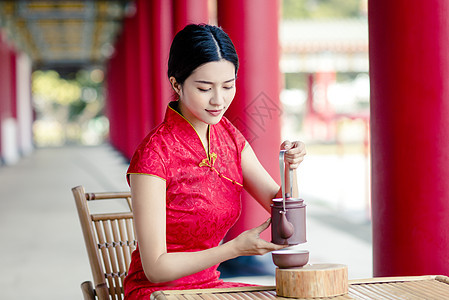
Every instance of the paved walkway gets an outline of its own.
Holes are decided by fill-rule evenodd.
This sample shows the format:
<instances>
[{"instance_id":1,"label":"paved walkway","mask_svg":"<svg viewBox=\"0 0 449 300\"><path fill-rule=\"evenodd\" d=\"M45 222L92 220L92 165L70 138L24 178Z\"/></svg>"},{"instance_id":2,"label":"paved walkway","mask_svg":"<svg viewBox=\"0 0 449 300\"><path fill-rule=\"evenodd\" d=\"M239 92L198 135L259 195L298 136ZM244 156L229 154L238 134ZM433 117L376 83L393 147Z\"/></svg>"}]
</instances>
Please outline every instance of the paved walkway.
<instances>
[{"instance_id":1,"label":"paved walkway","mask_svg":"<svg viewBox=\"0 0 449 300\"><path fill-rule=\"evenodd\" d=\"M71 188L77 185L83 185L87 191L120 191L128 189L124 175L128 164L117 152L107 145L95 147L72 147L37 149L30 156L23 158L17 165L0 167L0 238L2 245L0 252L0 279L1 299L81 299L80 282L92 279ZM360 278L371 277L372 268L371 251L371 230L369 224L356 224L337 217L327 207L308 201L307 228L308 242L300 247L310 250L310 263L328 262L348 264L350 278ZM274 276L244 277L227 279L266 284L274 284ZM270 261L267 255L262 261Z\"/></svg>"}]
</instances>

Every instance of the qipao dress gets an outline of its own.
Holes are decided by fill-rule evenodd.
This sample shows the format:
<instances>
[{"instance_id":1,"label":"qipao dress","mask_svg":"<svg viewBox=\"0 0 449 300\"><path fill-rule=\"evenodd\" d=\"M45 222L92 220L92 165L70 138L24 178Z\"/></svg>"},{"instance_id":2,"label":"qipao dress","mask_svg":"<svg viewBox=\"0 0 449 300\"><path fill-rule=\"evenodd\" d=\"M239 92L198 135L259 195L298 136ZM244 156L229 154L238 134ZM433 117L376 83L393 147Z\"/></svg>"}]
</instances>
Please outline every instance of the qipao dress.
<instances>
[{"instance_id":1,"label":"qipao dress","mask_svg":"<svg viewBox=\"0 0 449 300\"><path fill-rule=\"evenodd\" d=\"M195 129L176 109L178 104L175 100L168 105L164 121L148 135L138 147L132 158L127 174L144 174L161 178L166 182L166 239L168 252L190 252L203 250L217 246L239 217L241 210L242 175L241 162L241 154L247 142L242 135L224 116L218 124L209 126L209 149L205 149ZM124 284L126 299L149 299L150 294L156 290L214 288L241 286L246 284L225 282L219 279L218 264L199 272L170 282L160 283L152 283L145 277L140 258L139 246L133 253L129 271Z\"/></svg>"}]
</instances>

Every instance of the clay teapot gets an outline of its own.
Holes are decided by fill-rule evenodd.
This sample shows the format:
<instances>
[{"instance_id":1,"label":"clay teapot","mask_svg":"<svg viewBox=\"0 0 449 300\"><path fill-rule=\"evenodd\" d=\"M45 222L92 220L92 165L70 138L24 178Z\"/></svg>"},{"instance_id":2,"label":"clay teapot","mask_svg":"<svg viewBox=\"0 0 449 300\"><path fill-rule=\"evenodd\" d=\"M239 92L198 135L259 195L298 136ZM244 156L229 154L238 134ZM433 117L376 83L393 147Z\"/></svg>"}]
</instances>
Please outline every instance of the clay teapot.
<instances>
[{"instance_id":1,"label":"clay teapot","mask_svg":"<svg viewBox=\"0 0 449 300\"><path fill-rule=\"evenodd\" d=\"M293 172L291 168L286 174L285 169L285 164L284 157L286 150L281 150L279 156L279 161L281 177L282 191L282 198L276 198L272 200L271 209L271 213L272 227L271 225L272 242L276 244L290 245L294 245L306 242L306 227L305 208L306 206L303 199L295 198L292 197L292 190ZM290 193L285 193L286 186L286 175L289 178L289 183Z\"/></svg>"}]
</instances>

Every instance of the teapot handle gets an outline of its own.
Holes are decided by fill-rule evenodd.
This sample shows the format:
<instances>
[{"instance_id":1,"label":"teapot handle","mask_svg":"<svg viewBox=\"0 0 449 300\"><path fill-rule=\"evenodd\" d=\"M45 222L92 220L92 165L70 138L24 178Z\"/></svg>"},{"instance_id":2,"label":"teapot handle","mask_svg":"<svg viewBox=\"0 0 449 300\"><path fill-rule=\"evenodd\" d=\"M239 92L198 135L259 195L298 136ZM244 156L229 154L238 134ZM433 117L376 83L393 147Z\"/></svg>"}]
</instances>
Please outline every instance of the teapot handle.
<instances>
[{"instance_id":1,"label":"teapot handle","mask_svg":"<svg viewBox=\"0 0 449 300\"><path fill-rule=\"evenodd\" d=\"M289 173L290 193L288 194L285 193L285 188L286 184L285 179L285 161L284 157L287 150L280 150L279 159L280 170L281 180L282 195L283 201L283 211L285 212L286 210L285 205L286 197L293 197L292 193L293 175L293 171L290 167L289 169Z\"/></svg>"}]
</instances>

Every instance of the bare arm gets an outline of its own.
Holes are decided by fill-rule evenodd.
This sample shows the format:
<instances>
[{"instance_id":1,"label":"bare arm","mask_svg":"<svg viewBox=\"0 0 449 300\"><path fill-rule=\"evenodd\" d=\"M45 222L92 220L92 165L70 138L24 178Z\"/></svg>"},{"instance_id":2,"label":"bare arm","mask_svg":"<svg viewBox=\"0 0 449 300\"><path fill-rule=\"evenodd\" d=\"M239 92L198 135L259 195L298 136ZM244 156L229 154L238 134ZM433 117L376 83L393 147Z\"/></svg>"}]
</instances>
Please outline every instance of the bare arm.
<instances>
[{"instance_id":1,"label":"bare arm","mask_svg":"<svg viewBox=\"0 0 449 300\"><path fill-rule=\"evenodd\" d=\"M270 208L271 200L276 197L280 188L279 186L261 164L255 154L251 146L247 143L242 153L242 162L243 184L246 191L253 197L269 212Z\"/></svg>"},{"instance_id":2,"label":"bare arm","mask_svg":"<svg viewBox=\"0 0 449 300\"><path fill-rule=\"evenodd\" d=\"M242 153L242 164L243 180L245 189L269 212L272 198L282 198L282 192L279 186L261 164L253 150L248 143ZM303 160L306 153L304 144L301 142L292 142L286 141L281 144L281 149L288 150L284 158L287 163L287 168L293 169L293 196L297 197L298 193L296 169ZM277 157L272 158L276 159Z\"/></svg>"},{"instance_id":3,"label":"bare arm","mask_svg":"<svg viewBox=\"0 0 449 300\"><path fill-rule=\"evenodd\" d=\"M194 252L187 252L167 253L166 238L166 185L163 179L152 176L136 174L131 174L130 178L134 217L142 264L146 277L152 282L162 282L171 281L195 273L232 258L243 255L251 255L264 254L279 248L259 238L259 234L269 226L269 222L264 223L256 228L246 231L234 239L224 244L206 250Z\"/></svg>"}]
</instances>

